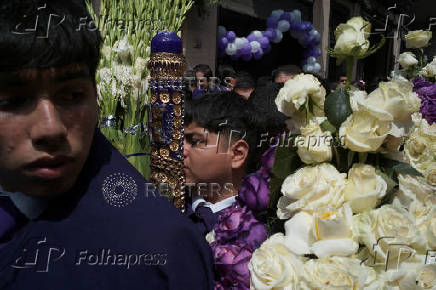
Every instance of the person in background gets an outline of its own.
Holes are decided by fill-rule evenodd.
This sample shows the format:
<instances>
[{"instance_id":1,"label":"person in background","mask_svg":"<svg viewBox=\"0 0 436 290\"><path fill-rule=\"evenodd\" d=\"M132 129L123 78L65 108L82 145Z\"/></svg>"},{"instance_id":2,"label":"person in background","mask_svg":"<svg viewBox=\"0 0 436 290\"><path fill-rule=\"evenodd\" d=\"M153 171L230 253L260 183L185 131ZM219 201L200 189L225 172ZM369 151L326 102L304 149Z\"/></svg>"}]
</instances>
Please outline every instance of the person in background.
<instances>
[{"instance_id":1,"label":"person in background","mask_svg":"<svg viewBox=\"0 0 436 290\"><path fill-rule=\"evenodd\" d=\"M282 65L284 66L279 66L277 69L272 72L272 78L273 82L278 83L284 83L288 80L293 78L296 75L301 73L302 72L301 68L295 65Z\"/></svg>"},{"instance_id":2,"label":"person in background","mask_svg":"<svg viewBox=\"0 0 436 290\"><path fill-rule=\"evenodd\" d=\"M196 78L194 91L193 89L192 94L192 99L200 98L207 94L220 93L228 91L228 89L216 82L216 78L213 78L212 70L208 65L204 64L199 64L194 67L193 70Z\"/></svg>"},{"instance_id":3,"label":"person in background","mask_svg":"<svg viewBox=\"0 0 436 290\"><path fill-rule=\"evenodd\" d=\"M218 75L220 82L221 85L226 87L228 91L232 91L234 88L236 84L236 79L237 75L235 70L234 70L232 66L223 64L218 67Z\"/></svg>"},{"instance_id":4,"label":"person in background","mask_svg":"<svg viewBox=\"0 0 436 290\"><path fill-rule=\"evenodd\" d=\"M272 77L267 75L263 76L262 76L258 78L256 83L256 87L261 87L269 85L272 83Z\"/></svg>"},{"instance_id":5,"label":"person in background","mask_svg":"<svg viewBox=\"0 0 436 290\"><path fill-rule=\"evenodd\" d=\"M234 88L234 92L246 99L250 99L249 98L251 94L254 90L256 85L254 80L250 73L243 71L237 73L236 78L236 85Z\"/></svg>"},{"instance_id":6,"label":"person in background","mask_svg":"<svg viewBox=\"0 0 436 290\"><path fill-rule=\"evenodd\" d=\"M45 290L72 289L213 289L213 259L211 250L194 225L147 181L107 140L98 127L98 116L96 72L99 63L102 38L86 8L75 1L35 0L2 0L0 7L0 281L0 290L26 289ZM63 21L50 27L49 37L43 37L53 15L63 15ZM32 32L26 31L31 26Z\"/></svg>"},{"instance_id":7,"label":"person in background","mask_svg":"<svg viewBox=\"0 0 436 290\"><path fill-rule=\"evenodd\" d=\"M338 82L336 88L337 89L341 87L344 87L346 85L347 81L347 76L340 76L338 80Z\"/></svg>"}]
</instances>

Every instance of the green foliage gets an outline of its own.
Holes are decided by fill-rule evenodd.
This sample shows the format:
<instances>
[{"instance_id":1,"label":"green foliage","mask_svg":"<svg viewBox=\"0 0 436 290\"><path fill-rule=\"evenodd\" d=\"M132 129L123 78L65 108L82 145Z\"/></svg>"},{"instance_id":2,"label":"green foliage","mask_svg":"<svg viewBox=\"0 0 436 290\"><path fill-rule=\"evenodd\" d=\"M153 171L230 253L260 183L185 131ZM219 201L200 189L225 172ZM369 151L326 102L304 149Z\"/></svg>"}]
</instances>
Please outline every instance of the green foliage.
<instances>
[{"instance_id":1,"label":"green foliage","mask_svg":"<svg viewBox=\"0 0 436 290\"><path fill-rule=\"evenodd\" d=\"M325 114L329 122L337 128L339 128L344 121L352 114L352 111L350 103L350 98L346 88L342 87L333 92L329 94L326 98L324 105Z\"/></svg>"}]
</instances>

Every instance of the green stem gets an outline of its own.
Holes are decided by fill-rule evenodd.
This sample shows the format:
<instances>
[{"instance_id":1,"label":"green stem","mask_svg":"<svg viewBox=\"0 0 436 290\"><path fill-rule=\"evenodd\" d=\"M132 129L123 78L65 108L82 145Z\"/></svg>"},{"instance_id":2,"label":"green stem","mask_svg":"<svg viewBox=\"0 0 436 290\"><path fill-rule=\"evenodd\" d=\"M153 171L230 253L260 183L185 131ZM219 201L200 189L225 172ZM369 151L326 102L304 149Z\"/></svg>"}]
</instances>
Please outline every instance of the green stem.
<instances>
[{"instance_id":1,"label":"green stem","mask_svg":"<svg viewBox=\"0 0 436 290\"><path fill-rule=\"evenodd\" d=\"M308 99L305 105L306 117L306 125L308 125L310 121L310 117L309 106L309 101Z\"/></svg>"},{"instance_id":2,"label":"green stem","mask_svg":"<svg viewBox=\"0 0 436 290\"><path fill-rule=\"evenodd\" d=\"M339 170L340 169L341 163L340 157L337 147L333 145L334 155L335 153L336 165Z\"/></svg>"},{"instance_id":3,"label":"green stem","mask_svg":"<svg viewBox=\"0 0 436 290\"><path fill-rule=\"evenodd\" d=\"M368 153L366 152L360 152L358 153L359 159L359 163L366 163L367 157L368 157Z\"/></svg>"},{"instance_id":4,"label":"green stem","mask_svg":"<svg viewBox=\"0 0 436 290\"><path fill-rule=\"evenodd\" d=\"M351 87L351 82L353 74L354 64L354 57L350 56L347 56L346 59L346 72L347 80L346 87L347 91L349 91Z\"/></svg>"}]
</instances>

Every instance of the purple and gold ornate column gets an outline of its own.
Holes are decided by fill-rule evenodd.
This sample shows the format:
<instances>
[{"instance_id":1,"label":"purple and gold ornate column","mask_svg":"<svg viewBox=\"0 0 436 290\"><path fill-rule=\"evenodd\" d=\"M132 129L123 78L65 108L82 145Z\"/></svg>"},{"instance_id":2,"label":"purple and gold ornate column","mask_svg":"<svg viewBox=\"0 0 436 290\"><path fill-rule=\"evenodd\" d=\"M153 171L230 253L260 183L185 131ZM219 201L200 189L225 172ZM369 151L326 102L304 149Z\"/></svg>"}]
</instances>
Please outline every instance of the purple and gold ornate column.
<instances>
[{"instance_id":1,"label":"purple and gold ornate column","mask_svg":"<svg viewBox=\"0 0 436 290\"><path fill-rule=\"evenodd\" d=\"M184 134L184 108L183 75L186 68L186 63L185 58L182 53L182 40L173 32L160 32L152 39L151 46L151 54L150 59L147 65L151 75L150 85L151 93L151 112L149 115L149 127L151 135L152 144L151 165L151 180L157 188L162 188L162 184L167 185L166 189L172 194L174 205L184 213L184 198L185 184L183 148Z\"/></svg>"}]
</instances>

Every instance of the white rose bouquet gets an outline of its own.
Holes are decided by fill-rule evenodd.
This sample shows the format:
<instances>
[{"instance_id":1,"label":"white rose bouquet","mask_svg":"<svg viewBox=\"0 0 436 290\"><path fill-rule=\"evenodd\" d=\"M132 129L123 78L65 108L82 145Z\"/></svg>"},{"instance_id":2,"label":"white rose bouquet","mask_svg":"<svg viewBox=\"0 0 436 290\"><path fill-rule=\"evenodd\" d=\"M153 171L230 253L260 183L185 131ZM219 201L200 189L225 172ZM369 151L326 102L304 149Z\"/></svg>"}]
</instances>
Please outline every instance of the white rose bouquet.
<instances>
[{"instance_id":1,"label":"white rose bouquet","mask_svg":"<svg viewBox=\"0 0 436 290\"><path fill-rule=\"evenodd\" d=\"M413 84L405 78L397 77L382 83L371 93L357 90L349 85L327 95L315 77L302 74L287 82L276 98L278 110L300 122L297 127L288 146L276 146L272 172L273 176L270 183L270 201L267 213L267 223L273 236L269 239L254 253L250 263L251 289L420 289L426 287L436 287L436 269L424 264L427 252L436 249L436 138L436 124L430 125L419 113L421 100L415 92ZM356 17L341 25L335 31L337 42L331 53L336 57L347 60L347 71L353 68L349 64L374 52L380 46L372 47L368 39L371 25L360 17ZM413 67L418 65L413 55L405 54L402 58L403 66Z\"/></svg>"}]
</instances>

